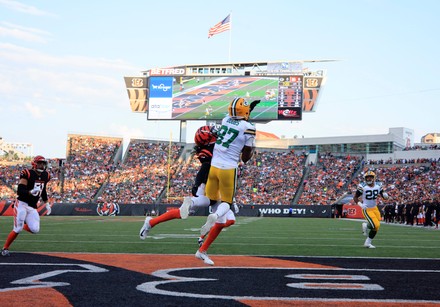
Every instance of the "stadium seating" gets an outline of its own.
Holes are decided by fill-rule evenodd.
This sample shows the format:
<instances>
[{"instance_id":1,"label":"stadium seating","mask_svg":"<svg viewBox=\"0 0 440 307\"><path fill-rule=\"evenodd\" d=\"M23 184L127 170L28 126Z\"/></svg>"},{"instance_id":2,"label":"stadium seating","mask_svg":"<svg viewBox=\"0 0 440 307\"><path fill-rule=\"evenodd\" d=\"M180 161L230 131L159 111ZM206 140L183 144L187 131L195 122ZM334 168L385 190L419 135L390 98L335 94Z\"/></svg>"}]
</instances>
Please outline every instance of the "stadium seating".
<instances>
[{"instance_id":1,"label":"stadium seating","mask_svg":"<svg viewBox=\"0 0 440 307\"><path fill-rule=\"evenodd\" d=\"M199 163L191 152L191 144L172 143L166 142L143 140L132 140L122 158L122 139L105 137L81 135L69 135L67 149L67 159L63 166L57 159L49 159L49 169L52 179L48 187L51 202L65 203L114 202L121 204L128 203L180 204L183 196L189 195ZM387 203L395 206L432 200L430 196L440 191L440 170L437 165L440 160L430 159L412 159L364 161L358 156L335 156L330 153L319 154L316 163L307 162L307 156L287 150L257 148L255 156L241 171L236 197L236 203L258 205L283 205L300 204L305 205L332 204L346 193L353 193L363 174L368 168L375 168L378 180L383 182L392 197ZM0 162L0 199L14 199L20 169L31 166L29 162L20 161L6 164Z\"/></svg>"}]
</instances>

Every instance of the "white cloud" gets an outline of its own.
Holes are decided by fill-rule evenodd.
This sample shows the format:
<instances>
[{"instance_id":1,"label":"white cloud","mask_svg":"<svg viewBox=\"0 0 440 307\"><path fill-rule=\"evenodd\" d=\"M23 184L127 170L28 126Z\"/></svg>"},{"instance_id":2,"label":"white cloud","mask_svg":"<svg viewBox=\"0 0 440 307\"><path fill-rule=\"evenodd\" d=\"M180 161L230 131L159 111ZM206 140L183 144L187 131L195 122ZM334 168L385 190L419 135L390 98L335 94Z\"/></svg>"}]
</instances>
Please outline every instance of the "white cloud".
<instances>
[{"instance_id":1,"label":"white cloud","mask_svg":"<svg viewBox=\"0 0 440 307\"><path fill-rule=\"evenodd\" d=\"M39 9L33 6L28 5L17 1L9 0L0 0L0 5L2 5L6 7L11 10L31 15L40 16L56 16L50 13Z\"/></svg>"},{"instance_id":2,"label":"white cloud","mask_svg":"<svg viewBox=\"0 0 440 307\"><path fill-rule=\"evenodd\" d=\"M4 60L13 61L19 64L28 66L35 66L40 65L45 67L48 66L64 69L62 70L71 69L78 70L78 68L83 68L92 71L98 69L104 69L123 70L132 72L133 71L139 72L139 68L135 68L123 61L119 60L113 60L80 56L55 56L40 52L34 49L24 47L9 43L0 43L0 58L3 58Z\"/></svg>"},{"instance_id":3,"label":"white cloud","mask_svg":"<svg viewBox=\"0 0 440 307\"><path fill-rule=\"evenodd\" d=\"M39 106L32 104L28 102L26 103L25 104L26 109L34 118L39 119L43 118L43 114L42 110Z\"/></svg>"},{"instance_id":4,"label":"white cloud","mask_svg":"<svg viewBox=\"0 0 440 307\"><path fill-rule=\"evenodd\" d=\"M79 56L65 56L53 55L9 43L0 43L0 68L2 72L0 76L0 94L11 103L15 101L26 101L76 105L96 105L107 107L124 104L128 101L123 80L123 76L139 70L122 61Z\"/></svg>"},{"instance_id":5,"label":"white cloud","mask_svg":"<svg viewBox=\"0 0 440 307\"><path fill-rule=\"evenodd\" d=\"M49 40L46 38L50 37L50 33L39 29L34 28L30 28L22 26L7 22L1 22L0 29L0 36L9 37L29 42L45 43Z\"/></svg>"}]
</instances>

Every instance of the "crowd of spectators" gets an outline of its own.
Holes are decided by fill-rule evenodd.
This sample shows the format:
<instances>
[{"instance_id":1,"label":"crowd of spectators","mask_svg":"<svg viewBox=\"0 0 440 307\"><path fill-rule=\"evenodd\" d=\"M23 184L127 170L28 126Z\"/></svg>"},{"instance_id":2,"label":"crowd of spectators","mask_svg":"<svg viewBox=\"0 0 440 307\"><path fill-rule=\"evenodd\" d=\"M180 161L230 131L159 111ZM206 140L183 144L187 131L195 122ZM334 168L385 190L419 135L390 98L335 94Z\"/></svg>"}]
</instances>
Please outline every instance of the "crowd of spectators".
<instances>
[{"instance_id":1,"label":"crowd of spectators","mask_svg":"<svg viewBox=\"0 0 440 307\"><path fill-rule=\"evenodd\" d=\"M172 176L170 184L167 188L166 192L164 196L160 202L167 204L181 204L184 196L191 196L191 190L194 184L196 174L200 168L200 163L196 156L193 153L188 160L179 168L176 167L176 172Z\"/></svg>"},{"instance_id":2,"label":"crowd of spectators","mask_svg":"<svg viewBox=\"0 0 440 307\"><path fill-rule=\"evenodd\" d=\"M16 197L16 192L17 186L19 179L20 172L24 165L25 164L0 164L0 199L7 199Z\"/></svg>"},{"instance_id":3,"label":"crowd of spectators","mask_svg":"<svg viewBox=\"0 0 440 307\"><path fill-rule=\"evenodd\" d=\"M236 196L236 202L239 204L252 204L259 205L263 204L278 205L288 205L292 204L294 198L303 175L304 166L306 157L305 155L298 155L291 151L287 152L267 151L259 151L257 150L251 160L245 165L244 165L238 180L238 186Z\"/></svg>"},{"instance_id":4,"label":"crowd of spectators","mask_svg":"<svg viewBox=\"0 0 440 307\"><path fill-rule=\"evenodd\" d=\"M0 182L0 199L11 199L15 198L16 194L14 190L10 187L6 185L2 182Z\"/></svg>"},{"instance_id":5,"label":"crowd of spectators","mask_svg":"<svg viewBox=\"0 0 440 307\"><path fill-rule=\"evenodd\" d=\"M370 165L378 165L397 164L412 164L429 163L433 163L440 162L440 158L439 160L430 158L419 158L417 159L397 159L393 161L393 159L383 160L384 159L376 160L367 160L365 164Z\"/></svg>"},{"instance_id":6,"label":"crowd of spectators","mask_svg":"<svg viewBox=\"0 0 440 307\"><path fill-rule=\"evenodd\" d=\"M68 153L66 161L63 168L63 177L62 194L53 196L65 202L92 202L98 190L114 169L114 164L113 160L122 142L122 138L113 138L85 136L77 135L79 136L70 136L68 142Z\"/></svg>"},{"instance_id":7,"label":"crowd of spectators","mask_svg":"<svg viewBox=\"0 0 440 307\"><path fill-rule=\"evenodd\" d=\"M353 176L360 166L361 164L362 158L348 155L343 157L337 156L327 153L319 156L317 163L309 166L310 171L303 185L303 191L298 202L299 204L308 205L328 205L334 203L337 199L341 197L344 192L347 192L346 188L349 184Z\"/></svg>"},{"instance_id":8,"label":"crowd of spectators","mask_svg":"<svg viewBox=\"0 0 440 307\"><path fill-rule=\"evenodd\" d=\"M170 150L168 143L152 143L141 140L132 140L129 145L124 162L118 165L112 173L100 196L98 198L99 201L107 202L128 203L155 203L166 186L168 181L168 176L175 173L178 160L182 151L182 146L173 143Z\"/></svg>"},{"instance_id":9,"label":"crowd of spectators","mask_svg":"<svg viewBox=\"0 0 440 307\"><path fill-rule=\"evenodd\" d=\"M408 147L402 150L406 151L421 150L440 150L440 145L436 144L431 144L433 145L425 146L421 146L419 145Z\"/></svg>"},{"instance_id":10,"label":"crowd of spectators","mask_svg":"<svg viewBox=\"0 0 440 307\"><path fill-rule=\"evenodd\" d=\"M366 169L374 169L378 180L382 181L391 197L384 205L389 204L395 207L395 212L399 211L398 206L402 206L405 213L417 203L422 204L436 201L431 195L437 195L440 188L440 171L436 161L432 159L367 161L355 156L335 156L331 154L320 155L316 164L305 165L307 156L290 151L258 149L250 162L241 168L236 197L236 204L273 205L291 205L295 197L298 204L311 205L325 205L332 204L347 192L354 192ZM123 160L118 160L116 155L122 144L122 139L79 135L69 137L67 158L64 164L57 160L49 160L49 170L52 178L48 187L51 202L78 203L96 202L135 203L160 203L179 204L184 196L190 195L195 176L201 163L192 155L185 159L182 154L184 148L182 144L141 140L131 140ZM31 166L22 164L0 165L0 199L14 198L20 170ZM416 211L426 211L424 206ZM407 223L409 218L399 219Z\"/></svg>"}]
</instances>

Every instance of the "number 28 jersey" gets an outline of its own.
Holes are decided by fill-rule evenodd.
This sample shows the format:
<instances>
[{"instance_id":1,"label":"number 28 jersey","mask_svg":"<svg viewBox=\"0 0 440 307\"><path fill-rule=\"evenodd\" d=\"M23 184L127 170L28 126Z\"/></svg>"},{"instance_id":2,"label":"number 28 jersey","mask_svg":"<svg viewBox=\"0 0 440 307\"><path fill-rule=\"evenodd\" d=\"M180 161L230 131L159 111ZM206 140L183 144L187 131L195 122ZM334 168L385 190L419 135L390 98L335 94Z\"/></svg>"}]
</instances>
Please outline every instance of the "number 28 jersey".
<instances>
[{"instance_id":1,"label":"number 28 jersey","mask_svg":"<svg viewBox=\"0 0 440 307\"><path fill-rule=\"evenodd\" d=\"M217 140L214 148L212 162L211 160L211 165L221 169L232 169L237 167L240 160L241 153L244 146L255 147L255 142L256 128L253 124L245 120L240 120L234 119L227 115L222 121L222 125L218 132Z\"/></svg>"},{"instance_id":2,"label":"number 28 jersey","mask_svg":"<svg viewBox=\"0 0 440 307\"><path fill-rule=\"evenodd\" d=\"M383 191L382 183L380 182L374 182L374 186L370 186L364 182L358 185L356 193L357 197L362 196L362 203L364 203L368 208L372 208L376 206L377 205L376 200L378 197Z\"/></svg>"}]
</instances>

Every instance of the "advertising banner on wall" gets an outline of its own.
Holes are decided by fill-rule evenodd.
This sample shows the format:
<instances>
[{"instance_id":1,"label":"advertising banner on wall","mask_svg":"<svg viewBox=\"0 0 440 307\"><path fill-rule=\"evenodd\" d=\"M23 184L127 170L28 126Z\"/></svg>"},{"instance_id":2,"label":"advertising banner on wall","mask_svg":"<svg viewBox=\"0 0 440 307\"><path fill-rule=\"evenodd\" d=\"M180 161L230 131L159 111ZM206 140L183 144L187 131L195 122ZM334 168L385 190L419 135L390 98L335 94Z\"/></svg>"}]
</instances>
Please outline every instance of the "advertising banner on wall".
<instances>
[{"instance_id":1,"label":"advertising banner on wall","mask_svg":"<svg viewBox=\"0 0 440 307\"><path fill-rule=\"evenodd\" d=\"M80 204L70 203L56 203L52 205L51 216L110 216L154 216L162 214L172 209L178 209L180 205L158 204L129 204L107 203L84 203ZM295 217L313 217L328 218L332 217L332 209L330 205L317 206L309 205L282 206L264 205L246 205L241 207L238 216ZM0 203L0 216L11 216L13 212L12 202ZM210 213L208 208L199 208L194 215L199 216L206 216ZM38 209L40 215L46 215L46 211L45 206L40 206Z\"/></svg>"},{"instance_id":2,"label":"advertising banner on wall","mask_svg":"<svg viewBox=\"0 0 440 307\"><path fill-rule=\"evenodd\" d=\"M257 206L253 206L258 212L258 216L277 217L315 217L330 218L332 214L332 210L331 205L326 205L318 206L310 205L280 206L269 206L259 205Z\"/></svg>"},{"instance_id":3,"label":"advertising banner on wall","mask_svg":"<svg viewBox=\"0 0 440 307\"><path fill-rule=\"evenodd\" d=\"M361 207L357 205L350 205L344 204L343 207L343 215L345 218L360 219L364 219Z\"/></svg>"}]
</instances>

